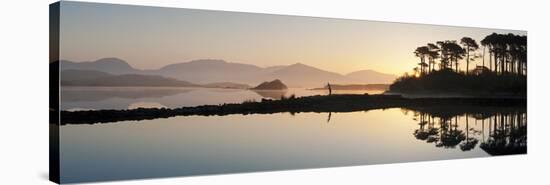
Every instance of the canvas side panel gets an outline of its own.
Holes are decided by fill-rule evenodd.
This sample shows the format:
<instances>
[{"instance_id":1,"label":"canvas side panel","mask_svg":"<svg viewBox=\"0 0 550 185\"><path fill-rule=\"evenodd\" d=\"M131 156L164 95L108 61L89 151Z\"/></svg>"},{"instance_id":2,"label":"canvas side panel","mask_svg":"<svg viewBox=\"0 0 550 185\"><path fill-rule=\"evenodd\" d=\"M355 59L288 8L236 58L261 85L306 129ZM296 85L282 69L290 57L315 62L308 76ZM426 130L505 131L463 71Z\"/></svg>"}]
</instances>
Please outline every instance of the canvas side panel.
<instances>
[{"instance_id":1,"label":"canvas side panel","mask_svg":"<svg viewBox=\"0 0 550 185\"><path fill-rule=\"evenodd\" d=\"M60 2L50 4L49 9L49 180L60 184L60 163L59 140L59 103L60 99L59 94L59 54L60 24Z\"/></svg>"}]
</instances>

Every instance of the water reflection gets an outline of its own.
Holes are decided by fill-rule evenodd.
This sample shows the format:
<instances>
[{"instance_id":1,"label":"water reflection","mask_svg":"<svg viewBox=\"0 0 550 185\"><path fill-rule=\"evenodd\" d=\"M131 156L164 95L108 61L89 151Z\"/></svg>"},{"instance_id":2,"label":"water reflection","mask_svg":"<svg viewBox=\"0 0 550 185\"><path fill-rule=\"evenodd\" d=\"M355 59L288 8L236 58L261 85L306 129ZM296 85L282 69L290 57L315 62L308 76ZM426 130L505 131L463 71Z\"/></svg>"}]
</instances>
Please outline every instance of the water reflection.
<instances>
[{"instance_id":1,"label":"water reflection","mask_svg":"<svg viewBox=\"0 0 550 185\"><path fill-rule=\"evenodd\" d=\"M469 112L455 115L435 114L432 112L414 111L414 120L418 122L419 128L414 130L413 134L416 139L424 141L428 143L433 143L435 147L446 148L452 149L457 147L463 151L468 151L478 146L484 151L491 155L523 154L527 152L527 115L526 110L510 110L499 112L483 112L473 113Z\"/></svg>"},{"instance_id":2,"label":"water reflection","mask_svg":"<svg viewBox=\"0 0 550 185\"><path fill-rule=\"evenodd\" d=\"M253 90L253 91L264 98L268 98L277 100L284 96L286 96L287 92L287 90Z\"/></svg>"},{"instance_id":3,"label":"water reflection","mask_svg":"<svg viewBox=\"0 0 550 185\"><path fill-rule=\"evenodd\" d=\"M494 155L526 153L526 112L524 107L505 108L483 107L464 107L459 109L438 106L429 108L403 109L395 108L348 112L250 114L235 114L223 116L179 116L162 119L114 122L107 124L68 124L60 127L60 152L63 157L60 163L62 181L66 183L75 182L175 176L182 176L261 171L280 170L404 162L483 157Z\"/></svg>"},{"instance_id":4,"label":"water reflection","mask_svg":"<svg viewBox=\"0 0 550 185\"><path fill-rule=\"evenodd\" d=\"M138 87L62 87L62 96L63 100L68 102L91 101L100 101L109 99L114 98L137 99L144 98L159 98L173 95L183 93L187 93L195 90L191 88L173 88L151 87L146 87L142 88Z\"/></svg>"}]
</instances>

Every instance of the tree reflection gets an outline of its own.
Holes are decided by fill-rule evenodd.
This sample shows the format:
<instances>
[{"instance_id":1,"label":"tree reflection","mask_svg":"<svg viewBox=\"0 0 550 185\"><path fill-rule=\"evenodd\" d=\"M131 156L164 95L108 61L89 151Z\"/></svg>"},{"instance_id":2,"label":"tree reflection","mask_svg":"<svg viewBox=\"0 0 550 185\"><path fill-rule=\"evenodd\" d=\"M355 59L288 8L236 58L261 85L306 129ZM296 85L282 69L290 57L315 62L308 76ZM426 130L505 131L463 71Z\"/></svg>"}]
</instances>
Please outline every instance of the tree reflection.
<instances>
[{"instance_id":1,"label":"tree reflection","mask_svg":"<svg viewBox=\"0 0 550 185\"><path fill-rule=\"evenodd\" d=\"M514 114L508 115L500 114L494 116L493 127L490 131L490 136L487 141L481 144L480 146L483 150L492 155L503 155L523 153L527 153L527 134L526 113L522 114Z\"/></svg>"},{"instance_id":2,"label":"tree reflection","mask_svg":"<svg viewBox=\"0 0 550 185\"><path fill-rule=\"evenodd\" d=\"M465 138L463 131L458 129L458 123L456 118L454 121L454 125L453 123L453 119L445 118L441 119L440 120L440 124L439 141L436 141L436 147L453 148L454 148L464 140Z\"/></svg>"},{"instance_id":3,"label":"tree reflection","mask_svg":"<svg viewBox=\"0 0 550 185\"><path fill-rule=\"evenodd\" d=\"M460 144L460 149L463 151L468 151L473 149L477 145L479 141L478 139L474 137L469 137L471 136L470 133L471 131L475 132L474 128L470 128L469 125L469 117L468 113L465 114L466 130L465 128L466 134L466 141Z\"/></svg>"},{"instance_id":4,"label":"tree reflection","mask_svg":"<svg viewBox=\"0 0 550 185\"><path fill-rule=\"evenodd\" d=\"M450 114L447 111L444 115L433 111L423 110L414 110L414 120L418 122L419 128L412 133L416 139L430 143L434 143L434 146L449 149L453 149L458 147L461 151L469 151L475 149L477 146L488 154L493 155L523 154L527 152L527 127L526 110L481 111L473 112L464 111L464 112L457 111Z\"/></svg>"},{"instance_id":5,"label":"tree reflection","mask_svg":"<svg viewBox=\"0 0 550 185\"><path fill-rule=\"evenodd\" d=\"M414 136L419 140L424 140L430 143L438 140L438 135L439 129L434 127L435 122L432 116L430 116L426 114L422 114L421 116L420 114L420 124L419 122L420 128L416 130L415 129Z\"/></svg>"}]
</instances>

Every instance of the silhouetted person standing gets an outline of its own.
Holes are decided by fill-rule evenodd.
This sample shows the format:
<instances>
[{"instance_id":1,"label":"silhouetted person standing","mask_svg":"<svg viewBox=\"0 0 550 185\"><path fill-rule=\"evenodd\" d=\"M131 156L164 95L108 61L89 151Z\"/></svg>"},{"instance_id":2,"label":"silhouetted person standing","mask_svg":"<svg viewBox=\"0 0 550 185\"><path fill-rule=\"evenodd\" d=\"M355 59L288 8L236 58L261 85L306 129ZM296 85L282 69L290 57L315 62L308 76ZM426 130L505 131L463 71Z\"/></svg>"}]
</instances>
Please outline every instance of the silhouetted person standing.
<instances>
[{"instance_id":1,"label":"silhouetted person standing","mask_svg":"<svg viewBox=\"0 0 550 185\"><path fill-rule=\"evenodd\" d=\"M329 95L333 94L332 93L332 89L330 83L327 83L327 87L329 91Z\"/></svg>"}]
</instances>

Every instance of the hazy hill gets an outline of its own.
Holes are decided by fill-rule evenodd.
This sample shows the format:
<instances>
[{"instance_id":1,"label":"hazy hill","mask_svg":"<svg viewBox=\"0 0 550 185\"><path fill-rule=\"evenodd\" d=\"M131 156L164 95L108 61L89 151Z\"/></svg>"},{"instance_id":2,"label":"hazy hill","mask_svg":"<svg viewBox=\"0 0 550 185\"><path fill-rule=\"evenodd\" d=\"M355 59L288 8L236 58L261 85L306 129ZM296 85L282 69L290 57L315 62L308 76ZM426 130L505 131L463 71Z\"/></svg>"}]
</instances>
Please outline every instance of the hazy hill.
<instances>
[{"instance_id":1,"label":"hazy hill","mask_svg":"<svg viewBox=\"0 0 550 185\"><path fill-rule=\"evenodd\" d=\"M205 84L223 82L241 84L256 84L274 79L279 79L287 83L288 87L318 87L330 82L336 84L359 84L382 83L391 83L397 77L394 75L381 73L371 70L364 70L355 72L345 75L319 69L314 67L299 63L288 65L282 65L262 68L254 65L228 62L221 60L205 59L167 65L159 69L149 70L138 70L133 68L125 62L119 59L113 58L106 58L91 62L83 62L79 63L67 61L62 61L61 66L61 70L71 69L100 71L110 73L114 75L127 74L153 75L166 77L199 84Z\"/></svg>"},{"instance_id":2,"label":"hazy hill","mask_svg":"<svg viewBox=\"0 0 550 185\"><path fill-rule=\"evenodd\" d=\"M158 86L179 87L187 87L198 86L198 85L188 82L160 76L139 75L137 74L125 74L123 75L115 75L107 77L101 78L96 79L92 81L89 81L91 86Z\"/></svg>"},{"instance_id":3,"label":"hazy hill","mask_svg":"<svg viewBox=\"0 0 550 185\"><path fill-rule=\"evenodd\" d=\"M126 62L120 59L116 58L105 58L94 61L88 62L74 62L65 60L61 60L60 67L60 71L65 70L71 69L80 70L89 70L105 72L113 74L126 74L139 73L140 71L133 68Z\"/></svg>"},{"instance_id":4,"label":"hazy hill","mask_svg":"<svg viewBox=\"0 0 550 185\"><path fill-rule=\"evenodd\" d=\"M61 85L72 86L168 86L187 87L198 86L198 85L188 82L160 76L155 76L135 74L131 74L115 75L103 72L98 71L84 70L65 70L61 72Z\"/></svg>"},{"instance_id":5,"label":"hazy hill","mask_svg":"<svg viewBox=\"0 0 550 185\"><path fill-rule=\"evenodd\" d=\"M263 72L262 68L252 65L247 64L231 63L221 60L195 60L190 62L180 63L168 65L157 70L151 70L147 73L175 78L197 83L230 82L245 83L255 82L252 77L260 76Z\"/></svg>"},{"instance_id":6,"label":"hazy hill","mask_svg":"<svg viewBox=\"0 0 550 185\"><path fill-rule=\"evenodd\" d=\"M112 76L112 74L104 72L99 71L87 70L62 70L60 76L62 81L80 81L91 80L105 77Z\"/></svg>"},{"instance_id":7,"label":"hazy hill","mask_svg":"<svg viewBox=\"0 0 550 185\"><path fill-rule=\"evenodd\" d=\"M344 76L337 73L321 70L311 66L306 65L299 63L295 63L297 64L290 65L275 71L268 75L266 75L272 79L280 79L286 82L288 86L295 87L311 87L318 86L324 84L328 82L339 83L343 83L347 81Z\"/></svg>"},{"instance_id":8,"label":"hazy hill","mask_svg":"<svg viewBox=\"0 0 550 185\"><path fill-rule=\"evenodd\" d=\"M352 80L362 84L391 84L397 77L396 75L381 73L376 71L370 70L360 70L362 71L358 71L350 73L346 75L345 76Z\"/></svg>"},{"instance_id":9,"label":"hazy hill","mask_svg":"<svg viewBox=\"0 0 550 185\"><path fill-rule=\"evenodd\" d=\"M277 65L279 66L274 66L266 67L264 68L264 72L269 73L271 73L282 69L288 67L287 65Z\"/></svg>"}]
</instances>

